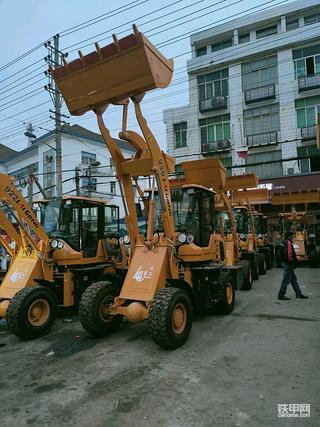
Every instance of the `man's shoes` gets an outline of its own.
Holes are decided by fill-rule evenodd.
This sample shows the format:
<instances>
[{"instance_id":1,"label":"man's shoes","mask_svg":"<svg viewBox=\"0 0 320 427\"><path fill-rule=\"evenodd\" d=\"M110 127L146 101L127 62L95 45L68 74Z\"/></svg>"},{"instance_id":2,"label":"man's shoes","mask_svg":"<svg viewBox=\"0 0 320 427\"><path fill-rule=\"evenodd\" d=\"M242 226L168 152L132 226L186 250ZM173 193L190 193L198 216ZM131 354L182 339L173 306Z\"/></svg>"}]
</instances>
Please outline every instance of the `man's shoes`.
<instances>
[{"instance_id":1,"label":"man's shoes","mask_svg":"<svg viewBox=\"0 0 320 427\"><path fill-rule=\"evenodd\" d=\"M302 294L295 297L298 299L308 299L309 297Z\"/></svg>"},{"instance_id":2,"label":"man's shoes","mask_svg":"<svg viewBox=\"0 0 320 427\"><path fill-rule=\"evenodd\" d=\"M290 300L290 298L289 298L284 295L283 296L279 295L281 296L278 296L278 300Z\"/></svg>"}]
</instances>

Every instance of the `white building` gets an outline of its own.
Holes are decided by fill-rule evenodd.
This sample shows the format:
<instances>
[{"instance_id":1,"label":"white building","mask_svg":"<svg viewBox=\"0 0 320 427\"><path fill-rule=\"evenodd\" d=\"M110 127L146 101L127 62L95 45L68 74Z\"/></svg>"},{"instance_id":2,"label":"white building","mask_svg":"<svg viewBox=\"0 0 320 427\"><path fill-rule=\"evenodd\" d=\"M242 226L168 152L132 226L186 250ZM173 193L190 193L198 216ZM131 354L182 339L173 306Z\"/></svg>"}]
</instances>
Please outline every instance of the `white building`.
<instances>
[{"instance_id":1,"label":"white building","mask_svg":"<svg viewBox=\"0 0 320 427\"><path fill-rule=\"evenodd\" d=\"M78 125L69 126L65 125L62 130L62 178L63 194L77 194L77 180L78 182L78 194L88 196L103 198L110 204L118 205L120 209L120 218L124 215L119 185L115 177L115 172L110 154L101 135L90 131ZM4 146L0 146L0 172L16 177L16 184L26 199L42 199L43 197L35 181L30 180L29 175L34 175L40 185L44 189L46 196L51 198L55 196L56 172L56 165L55 134L53 130L38 138L28 147L18 153ZM124 141L115 140L127 158L131 157L134 153L132 147Z\"/></svg>"},{"instance_id":2,"label":"white building","mask_svg":"<svg viewBox=\"0 0 320 427\"><path fill-rule=\"evenodd\" d=\"M232 169L233 175L245 172L244 164L254 164L245 170L256 172L260 177L265 178L320 171L320 152L316 149L315 136L316 113L320 111L320 0L306 0L294 2L240 18L198 33L191 35L192 58L187 63L189 86L189 104L182 107L164 110L164 118L167 134L167 151L176 158L177 171L180 171L179 162L211 156L219 156L227 167L238 166ZM280 159L292 159L281 163ZM248 147L247 158L243 158Z\"/></svg>"}]
</instances>

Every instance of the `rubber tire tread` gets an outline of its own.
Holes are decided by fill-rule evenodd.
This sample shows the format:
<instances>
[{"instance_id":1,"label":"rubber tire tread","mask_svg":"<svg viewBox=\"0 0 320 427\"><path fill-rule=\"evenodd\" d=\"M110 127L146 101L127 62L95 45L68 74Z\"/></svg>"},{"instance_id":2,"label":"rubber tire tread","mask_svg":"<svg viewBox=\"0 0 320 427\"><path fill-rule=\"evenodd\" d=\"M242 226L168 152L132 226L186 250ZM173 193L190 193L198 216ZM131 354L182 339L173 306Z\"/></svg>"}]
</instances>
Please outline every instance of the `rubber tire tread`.
<instances>
[{"instance_id":1,"label":"rubber tire tread","mask_svg":"<svg viewBox=\"0 0 320 427\"><path fill-rule=\"evenodd\" d=\"M48 333L52 326L55 320L57 309L57 302L54 294L44 287L42 286L33 286L35 287L24 288L17 292L12 299L9 304L7 312L7 321L9 330L18 337L26 340L38 338ZM46 298L49 303L50 308L50 312L48 320L46 324L38 328L28 325L26 317L26 312L29 309L25 306L29 299L31 304L32 300L32 293L39 294L35 299L42 299Z\"/></svg>"},{"instance_id":2,"label":"rubber tire tread","mask_svg":"<svg viewBox=\"0 0 320 427\"><path fill-rule=\"evenodd\" d=\"M218 302L216 303L215 310L216 313L222 315L227 315L231 313L233 311L235 302L235 291L234 282L232 277L229 273L225 271L221 271L220 276L220 281L218 291ZM228 282L232 282L233 292L233 298L231 306L227 303L226 298L226 287Z\"/></svg>"},{"instance_id":3,"label":"rubber tire tread","mask_svg":"<svg viewBox=\"0 0 320 427\"><path fill-rule=\"evenodd\" d=\"M108 324L101 321L100 325L97 316L98 311L96 306L100 293L107 288L112 292L112 296L117 297L120 293L121 289L121 285L107 281L99 281L91 284L84 292L80 301L79 310L80 321L84 329L93 336L102 337L114 332L118 329L124 316L119 315L115 316L113 320Z\"/></svg>"},{"instance_id":4,"label":"rubber tire tread","mask_svg":"<svg viewBox=\"0 0 320 427\"><path fill-rule=\"evenodd\" d=\"M252 289L253 281L253 276L251 271L251 283L249 283L249 273L251 269L251 262L248 260L240 260L239 264L242 266L244 272L243 276L244 278L247 277L247 281L243 280L243 284L241 290L250 290Z\"/></svg>"},{"instance_id":5,"label":"rubber tire tread","mask_svg":"<svg viewBox=\"0 0 320 427\"><path fill-rule=\"evenodd\" d=\"M149 311L149 332L155 343L165 349L175 349L180 347L187 341L192 325L192 304L189 295L181 289L168 287L159 289L152 300ZM182 299L187 310L187 323L184 332L177 338L171 330L171 321L170 308L171 310L179 298Z\"/></svg>"}]
</instances>

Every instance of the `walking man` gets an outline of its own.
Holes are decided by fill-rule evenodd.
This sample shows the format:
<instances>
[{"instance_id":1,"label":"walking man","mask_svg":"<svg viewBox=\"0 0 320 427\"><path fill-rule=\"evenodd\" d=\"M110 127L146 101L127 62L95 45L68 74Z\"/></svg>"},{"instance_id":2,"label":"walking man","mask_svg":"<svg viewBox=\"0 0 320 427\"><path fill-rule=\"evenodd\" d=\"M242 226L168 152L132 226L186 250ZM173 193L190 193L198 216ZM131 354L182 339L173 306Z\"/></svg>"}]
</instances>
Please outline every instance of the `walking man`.
<instances>
[{"instance_id":1,"label":"walking man","mask_svg":"<svg viewBox=\"0 0 320 427\"><path fill-rule=\"evenodd\" d=\"M280 288L278 294L278 300L287 300L291 299L286 296L285 297L287 286L291 283L295 293L297 299L308 299L308 296L303 295L298 283L297 278L294 271L297 265L297 257L293 245L293 241L292 241L294 234L293 232L287 232L285 235L285 240L283 243L284 250L283 251L282 261L283 273L283 277Z\"/></svg>"}]
</instances>

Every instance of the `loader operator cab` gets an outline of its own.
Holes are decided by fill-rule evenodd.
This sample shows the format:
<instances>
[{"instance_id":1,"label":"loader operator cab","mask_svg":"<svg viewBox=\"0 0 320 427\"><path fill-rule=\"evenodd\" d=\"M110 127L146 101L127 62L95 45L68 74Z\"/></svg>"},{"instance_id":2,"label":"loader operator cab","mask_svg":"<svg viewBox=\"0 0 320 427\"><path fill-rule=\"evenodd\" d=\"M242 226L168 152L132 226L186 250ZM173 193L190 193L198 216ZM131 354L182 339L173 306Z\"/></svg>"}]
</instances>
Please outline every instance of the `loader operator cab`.
<instances>
[{"instance_id":1,"label":"loader operator cab","mask_svg":"<svg viewBox=\"0 0 320 427\"><path fill-rule=\"evenodd\" d=\"M39 202L40 209L41 223L51 241L52 248L57 244L61 246L64 242L77 252L83 251L83 256L87 258L96 256L99 240L105 239L107 246L107 252L111 250L110 245L108 241L118 238L119 232L119 221L118 206L106 205L101 201L89 200L74 197L76 198L72 198L54 199L49 201Z\"/></svg>"},{"instance_id":2,"label":"loader operator cab","mask_svg":"<svg viewBox=\"0 0 320 427\"><path fill-rule=\"evenodd\" d=\"M250 221L249 220L248 209L245 207L234 207L233 210L236 223L236 231L239 235L241 240L247 240L247 237L250 232L252 232L251 227Z\"/></svg>"},{"instance_id":3,"label":"loader operator cab","mask_svg":"<svg viewBox=\"0 0 320 427\"><path fill-rule=\"evenodd\" d=\"M194 242L194 244L200 247L205 247L209 245L210 236L214 232L215 226L215 193L210 190L197 186L185 186L181 189L176 189L171 191L175 228L178 233L178 242L189 239L189 240Z\"/></svg>"}]
</instances>

